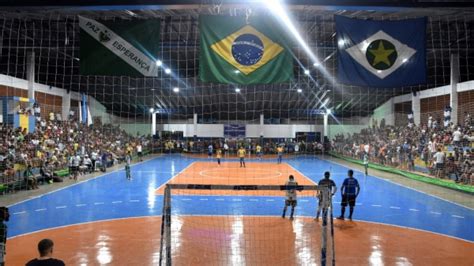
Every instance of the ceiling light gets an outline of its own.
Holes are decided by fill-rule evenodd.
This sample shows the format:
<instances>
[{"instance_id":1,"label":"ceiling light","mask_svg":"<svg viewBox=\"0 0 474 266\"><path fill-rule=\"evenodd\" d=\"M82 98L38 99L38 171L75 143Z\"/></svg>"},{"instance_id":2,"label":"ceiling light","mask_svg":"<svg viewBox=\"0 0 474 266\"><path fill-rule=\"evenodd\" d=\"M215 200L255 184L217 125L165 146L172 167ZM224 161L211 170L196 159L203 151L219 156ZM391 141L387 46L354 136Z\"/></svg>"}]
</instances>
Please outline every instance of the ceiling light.
<instances>
[{"instance_id":1,"label":"ceiling light","mask_svg":"<svg viewBox=\"0 0 474 266\"><path fill-rule=\"evenodd\" d=\"M162 66L162 61L161 60L157 60L156 62L156 66Z\"/></svg>"},{"instance_id":2,"label":"ceiling light","mask_svg":"<svg viewBox=\"0 0 474 266\"><path fill-rule=\"evenodd\" d=\"M344 47L345 43L344 39L339 39L338 43L339 47Z\"/></svg>"},{"instance_id":3,"label":"ceiling light","mask_svg":"<svg viewBox=\"0 0 474 266\"><path fill-rule=\"evenodd\" d=\"M299 93L303 92L302 91L302 89L298 88L297 91Z\"/></svg>"},{"instance_id":4,"label":"ceiling light","mask_svg":"<svg viewBox=\"0 0 474 266\"><path fill-rule=\"evenodd\" d=\"M171 73L171 69L167 68L166 67L165 72L166 74L170 74Z\"/></svg>"},{"instance_id":5,"label":"ceiling light","mask_svg":"<svg viewBox=\"0 0 474 266\"><path fill-rule=\"evenodd\" d=\"M309 75L310 73L310 71L306 69L305 68L304 73L305 75Z\"/></svg>"},{"instance_id":6,"label":"ceiling light","mask_svg":"<svg viewBox=\"0 0 474 266\"><path fill-rule=\"evenodd\" d=\"M239 88L235 88L235 92L238 93L241 91Z\"/></svg>"},{"instance_id":7,"label":"ceiling light","mask_svg":"<svg viewBox=\"0 0 474 266\"><path fill-rule=\"evenodd\" d=\"M177 92L175 93L179 92L179 88L178 87L174 87L173 90L173 92Z\"/></svg>"},{"instance_id":8,"label":"ceiling light","mask_svg":"<svg viewBox=\"0 0 474 266\"><path fill-rule=\"evenodd\" d=\"M409 59L405 58L401 61L404 63L408 61L408 60Z\"/></svg>"},{"instance_id":9,"label":"ceiling light","mask_svg":"<svg viewBox=\"0 0 474 266\"><path fill-rule=\"evenodd\" d=\"M312 65L315 67L319 67L320 65L320 63L318 62L316 62Z\"/></svg>"},{"instance_id":10,"label":"ceiling light","mask_svg":"<svg viewBox=\"0 0 474 266\"><path fill-rule=\"evenodd\" d=\"M154 108L150 108L149 111L151 113L155 112L154 111Z\"/></svg>"}]
</instances>

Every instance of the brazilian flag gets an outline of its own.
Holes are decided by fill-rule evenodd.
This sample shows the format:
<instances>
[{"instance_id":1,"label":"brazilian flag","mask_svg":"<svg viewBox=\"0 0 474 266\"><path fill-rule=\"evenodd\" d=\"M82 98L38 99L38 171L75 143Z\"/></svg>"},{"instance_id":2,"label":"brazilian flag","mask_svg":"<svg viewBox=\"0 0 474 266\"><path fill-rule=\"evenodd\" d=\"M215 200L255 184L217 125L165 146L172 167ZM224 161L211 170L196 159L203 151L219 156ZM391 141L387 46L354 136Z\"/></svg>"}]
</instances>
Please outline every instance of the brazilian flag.
<instances>
[{"instance_id":1,"label":"brazilian flag","mask_svg":"<svg viewBox=\"0 0 474 266\"><path fill-rule=\"evenodd\" d=\"M206 15L199 18L201 38L200 68L200 79L205 82L210 82L234 84L264 84L288 82L293 76L293 62L291 54L287 46L288 42L277 22L271 18L267 17L251 18L247 20L243 17L215 16Z\"/></svg>"}]
</instances>

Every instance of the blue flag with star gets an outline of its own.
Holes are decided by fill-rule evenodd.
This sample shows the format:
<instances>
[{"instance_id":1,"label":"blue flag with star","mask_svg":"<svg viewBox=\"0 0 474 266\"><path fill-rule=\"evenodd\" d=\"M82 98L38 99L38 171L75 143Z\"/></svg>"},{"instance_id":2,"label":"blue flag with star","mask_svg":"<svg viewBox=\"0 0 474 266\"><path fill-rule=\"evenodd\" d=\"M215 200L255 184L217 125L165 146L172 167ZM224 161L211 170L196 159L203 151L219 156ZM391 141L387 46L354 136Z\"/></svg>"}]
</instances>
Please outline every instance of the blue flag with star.
<instances>
[{"instance_id":1,"label":"blue flag with star","mask_svg":"<svg viewBox=\"0 0 474 266\"><path fill-rule=\"evenodd\" d=\"M355 19L335 15L338 52L338 81L343 84L373 87L399 87L426 83L426 53L425 49L426 35L426 18L411 19L392 21L379 21Z\"/></svg>"}]
</instances>

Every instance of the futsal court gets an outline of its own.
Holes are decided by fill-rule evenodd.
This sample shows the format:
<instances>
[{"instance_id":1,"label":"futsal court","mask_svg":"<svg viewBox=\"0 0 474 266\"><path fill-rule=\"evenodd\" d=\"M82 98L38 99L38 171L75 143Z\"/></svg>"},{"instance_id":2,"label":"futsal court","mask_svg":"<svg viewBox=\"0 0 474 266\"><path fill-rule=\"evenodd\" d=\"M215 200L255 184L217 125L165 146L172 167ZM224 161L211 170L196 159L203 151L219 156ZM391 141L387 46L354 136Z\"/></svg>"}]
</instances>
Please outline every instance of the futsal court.
<instances>
[{"instance_id":1,"label":"futsal court","mask_svg":"<svg viewBox=\"0 0 474 266\"><path fill-rule=\"evenodd\" d=\"M162 188L168 183L220 184L229 183L242 185L253 184L283 184L290 173L302 184L313 184L321 178L324 171L330 171L338 187L346 175L347 168L324 159L310 156L288 159L279 164L273 159L247 161L246 168L240 168L237 160L225 159L219 167L214 159L199 159L176 155L166 155L132 165L132 181L126 180L124 170L120 169L57 191L10 206L11 219L8 224L10 235L7 247L7 260L9 265L20 265L35 255L35 244L44 237L55 238L55 255L64 259L67 265L155 265L159 259L162 204ZM321 221L314 221L317 200L309 193L300 193L294 220L282 219L281 214L285 199L284 195L263 195L247 192L224 193L217 191L211 194L183 192L172 197L172 227L179 229L172 237L174 265L317 265L320 261L320 252L316 247L320 241ZM361 193L358 199L353 221L335 221L335 250L338 265L473 265L474 229L474 210L417 191L374 176L356 172L355 176L361 184ZM340 194L336 193L334 200L334 215L339 215Z\"/></svg>"},{"instance_id":2,"label":"futsal court","mask_svg":"<svg viewBox=\"0 0 474 266\"><path fill-rule=\"evenodd\" d=\"M340 266L416 266L433 265L474 266L474 0L162 0L40 0L0 0L0 266L35 265L47 260L74 266L182 266ZM327 171L338 187L334 194L320 183ZM352 169L358 183L349 177Z\"/></svg>"}]
</instances>

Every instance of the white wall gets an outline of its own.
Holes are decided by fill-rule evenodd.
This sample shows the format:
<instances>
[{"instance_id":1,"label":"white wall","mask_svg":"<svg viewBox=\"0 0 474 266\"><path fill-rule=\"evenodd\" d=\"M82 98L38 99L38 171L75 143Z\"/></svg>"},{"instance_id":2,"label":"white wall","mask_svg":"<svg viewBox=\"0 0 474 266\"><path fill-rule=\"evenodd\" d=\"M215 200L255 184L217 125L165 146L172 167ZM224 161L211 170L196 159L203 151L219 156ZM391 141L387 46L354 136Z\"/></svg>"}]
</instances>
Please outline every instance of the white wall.
<instances>
[{"instance_id":1,"label":"white wall","mask_svg":"<svg viewBox=\"0 0 474 266\"><path fill-rule=\"evenodd\" d=\"M266 138L296 138L296 132L323 132L323 125L304 125L300 124L296 125L271 125L265 124L267 125L263 125L263 136ZM246 125L246 137L255 138L260 137L262 132L262 126L258 125Z\"/></svg>"},{"instance_id":2,"label":"white wall","mask_svg":"<svg viewBox=\"0 0 474 266\"><path fill-rule=\"evenodd\" d=\"M119 125L121 129L122 129L129 134L134 136L138 133L137 132L141 135L147 135L151 134L151 123L126 123L120 123Z\"/></svg>"},{"instance_id":3,"label":"white wall","mask_svg":"<svg viewBox=\"0 0 474 266\"><path fill-rule=\"evenodd\" d=\"M367 125L330 125L329 128L329 133L328 131L329 139L331 140L338 134L344 134L346 137L347 133L351 134L356 133L360 133L361 130L366 128L369 126Z\"/></svg>"},{"instance_id":4,"label":"white wall","mask_svg":"<svg viewBox=\"0 0 474 266\"><path fill-rule=\"evenodd\" d=\"M92 117L100 117L101 120L103 124L110 123L111 123L110 115L111 117L111 115L106 112L106 107L92 97L89 96L88 99L89 103L89 107L90 111Z\"/></svg>"},{"instance_id":5,"label":"white wall","mask_svg":"<svg viewBox=\"0 0 474 266\"><path fill-rule=\"evenodd\" d=\"M374 110L374 112L371 118L372 122L372 119L376 119L378 124L379 127L380 125L380 121L381 121L383 117L385 120L385 124L388 125L394 125L395 121L394 106L394 99L392 98Z\"/></svg>"}]
</instances>

